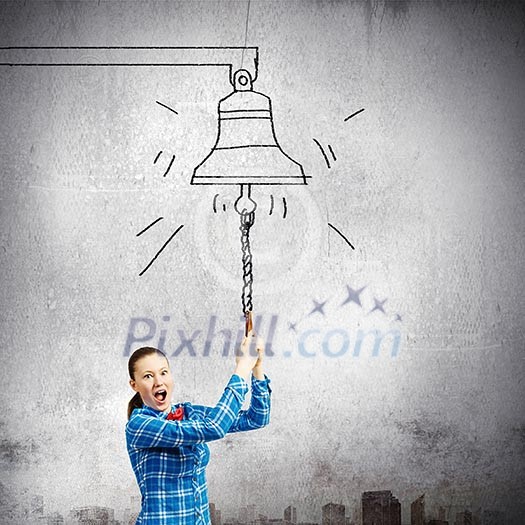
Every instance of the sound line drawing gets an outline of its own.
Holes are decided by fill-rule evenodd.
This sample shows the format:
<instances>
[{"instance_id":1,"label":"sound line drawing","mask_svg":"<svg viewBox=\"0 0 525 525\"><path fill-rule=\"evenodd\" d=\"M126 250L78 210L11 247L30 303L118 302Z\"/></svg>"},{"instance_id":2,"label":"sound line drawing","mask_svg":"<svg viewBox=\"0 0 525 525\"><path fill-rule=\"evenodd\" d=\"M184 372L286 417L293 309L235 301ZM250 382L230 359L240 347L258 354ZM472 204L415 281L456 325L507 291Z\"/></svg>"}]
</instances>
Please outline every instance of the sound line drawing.
<instances>
[{"instance_id":1,"label":"sound line drawing","mask_svg":"<svg viewBox=\"0 0 525 525\"><path fill-rule=\"evenodd\" d=\"M175 236L183 227L185 225L180 225L177 229L168 239L148 264L139 274L139 276L142 276L151 266L160 254Z\"/></svg>"},{"instance_id":2,"label":"sound line drawing","mask_svg":"<svg viewBox=\"0 0 525 525\"><path fill-rule=\"evenodd\" d=\"M365 108L363 108L359 110L350 115L344 119L344 122L346 122L350 119L359 114L365 110Z\"/></svg>"},{"instance_id":3,"label":"sound line drawing","mask_svg":"<svg viewBox=\"0 0 525 525\"><path fill-rule=\"evenodd\" d=\"M325 152L320 143L317 139L313 138L313 141L316 143L320 150L323 156L328 168L330 169L331 167L329 160Z\"/></svg>"},{"instance_id":4,"label":"sound line drawing","mask_svg":"<svg viewBox=\"0 0 525 525\"><path fill-rule=\"evenodd\" d=\"M143 230L136 234L137 237L141 235L146 231L153 226L158 222L164 218L162 217L160 217L158 218L146 227Z\"/></svg>"},{"instance_id":5,"label":"sound line drawing","mask_svg":"<svg viewBox=\"0 0 525 525\"><path fill-rule=\"evenodd\" d=\"M329 223L328 224L329 228L330 227L339 234L352 249L355 250L354 246L351 243L345 236L342 232L339 231L336 227Z\"/></svg>"},{"instance_id":6,"label":"sound line drawing","mask_svg":"<svg viewBox=\"0 0 525 525\"><path fill-rule=\"evenodd\" d=\"M331 154L334 161L337 161L337 159L334 153L331 145L329 144L328 143L328 148Z\"/></svg>"},{"instance_id":7,"label":"sound line drawing","mask_svg":"<svg viewBox=\"0 0 525 525\"><path fill-rule=\"evenodd\" d=\"M178 115L178 112L172 108L158 101L156 101L157 104L161 106Z\"/></svg>"},{"instance_id":8,"label":"sound line drawing","mask_svg":"<svg viewBox=\"0 0 525 525\"><path fill-rule=\"evenodd\" d=\"M173 155L167 168L164 174L163 173L163 177L167 177L166 176L170 170L172 166L175 159L175 155Z\"/></svg>"}]
</instances>

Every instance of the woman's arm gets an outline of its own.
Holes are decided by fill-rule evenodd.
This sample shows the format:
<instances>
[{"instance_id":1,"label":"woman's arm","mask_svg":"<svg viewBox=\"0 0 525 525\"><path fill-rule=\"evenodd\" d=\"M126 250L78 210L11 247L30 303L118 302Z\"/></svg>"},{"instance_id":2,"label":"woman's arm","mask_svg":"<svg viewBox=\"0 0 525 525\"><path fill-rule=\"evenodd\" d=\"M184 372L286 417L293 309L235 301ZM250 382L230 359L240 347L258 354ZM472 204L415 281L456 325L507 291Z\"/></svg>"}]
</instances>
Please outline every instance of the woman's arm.
<instances>
[{"instance_id":1,"label":"woman's arm","mask_svg":"<svg viewBox=\"0 0 525 525\"><path fill-rule=\"evenodd\" d=\"M271 397L271 388L269 384L271 381L264 373L260 374L253 373L251 380L251 394L250 407L246 410L240 410L237 416L228 430L229 433L252 430L264 427L269 423L270 419ZM205 405L192 405L193 410L203 417L207 417L213 408Z\"/></svg>"},{"instance_id":2,"label":"woman's arm","mask_svg":"<svg viewBox=\"0 0 525 525\"><path fill-rule=\"evenodd\" d=\"M260 353L252 372L251 382L252 390L249 410L240 410L237 416L228 431L229 433L252 430L261 428L270 423L271 393L272 389L268 384L272 381L264 373L262 363L262 353ZM212 407L201 405L192 405L192 407L201 417L207 417ZM263 348L264 344L259 347Z\"/></svg>"},{"instance_id":3,"label":"woman's arm","mask_svg":"<svg viewBox=\"0 0 525 525\"><path fill-rule=\"evenodd\" d=\"M238 375L234 374L227 385L217 405L210 410L205 418L194 420L171 421L167 419L141 413L137 411L132 415L126 426L126 438L128 446L132 448L171 447L194 444L220 439L224 436L235 420L245 398L248 388L246 381Z\"/></svg>"},{"instance_id":4,"label":"woman's arm","mask_svg":"<svg viewBox=\"0 0 525 525\"><path fill-rule=\"evenodd\" d=\"M145 413L139 410L133 412L126 426L126 441L129 448L175 447L200 443L220 439L225 435L235 420L241 408L248 390L247 380L251 370L255 364L256 358L250 356L246 349L242 348L234 373L231 377L217 405L209 410L204 418L197 420L190 420L174 421Z\"/></svg>"},{"instance_id":5,"label":"woman's arm","mask_svg":"<svg viewBox=\"0 0 525 525\"><path fill-rule=\"evenodd\" d=\"M256 374L254 369L251 382L251 395L250 406L248 410L241 410L232 425L228 431L229 433L252 430L264 427L270 422L271 394L271 388L268 384L272 381L264 373Z\"/></svg>"},{"instance_id":6,"label":"woman's arm","mask_svg":"<svg viewBox=\"0 0 525 525\"><path fill-rule=\"evenodd\" d=\"M263 365L265 342L258 336L256 346L258 353L258 357L252 370L251 384L252 388L250 406L248 410L241 410L229 430L230 433L258 429L268 424L270 420L271 396L270 379L264 374Z\"/></svg>"},{"instance_id":7,"label":"woman's arm","mask_svg":"<svg viewBox=\"0 0 525 525\"><path fill-rule=\"evenodd\" d=\"M263 340L259 338L257 346L261 350L252 372L251 382L252 390L249 410L241 410L232 425L228 431L230 433L252 430L261 428L270 423L271 394L270 379L264 374L263 367L263 354L262 350L265 345ZM206 416L211 407L199 405L193 405L193 408L200 412L202 415Z\"/></svg>"}]
</instances>

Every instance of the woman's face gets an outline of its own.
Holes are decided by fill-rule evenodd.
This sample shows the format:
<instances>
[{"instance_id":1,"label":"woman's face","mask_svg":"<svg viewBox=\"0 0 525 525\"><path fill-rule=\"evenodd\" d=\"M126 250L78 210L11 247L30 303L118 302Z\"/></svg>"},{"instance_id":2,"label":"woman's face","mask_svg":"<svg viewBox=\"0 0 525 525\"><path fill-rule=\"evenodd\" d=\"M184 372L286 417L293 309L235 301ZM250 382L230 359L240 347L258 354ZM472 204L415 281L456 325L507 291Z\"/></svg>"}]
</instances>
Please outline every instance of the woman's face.
<instances>
[{"instance_id":1,"label":"woman's face","mask_svg":"<svg viewBox=\"0 0 525 525\"><path fill-rule=\"evenodd\" d=\"M157 410L166 411L171 408L171 400L173 388L173 380L167 359L156 353L141 357L135 364L134 380L130 378L130 384L133 389L140 394L144 404Z\"/></svg>"}]
</instances>

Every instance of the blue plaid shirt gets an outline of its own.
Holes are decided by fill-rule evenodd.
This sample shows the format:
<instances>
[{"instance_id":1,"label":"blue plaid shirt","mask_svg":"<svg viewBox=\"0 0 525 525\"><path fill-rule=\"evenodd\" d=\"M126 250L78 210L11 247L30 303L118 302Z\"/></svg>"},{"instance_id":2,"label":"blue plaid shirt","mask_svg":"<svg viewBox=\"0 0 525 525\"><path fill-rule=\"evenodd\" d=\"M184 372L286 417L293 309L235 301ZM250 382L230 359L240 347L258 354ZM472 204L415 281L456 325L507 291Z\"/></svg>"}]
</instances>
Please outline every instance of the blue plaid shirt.
<instances>
[{"instance_id":1,"label":"blue plaid shirt","mask_svg":"<svg viewBox=\"0 0 525 525\"><path fill-rule=\"evenodd\" d=\"M147 406L133 411L126 427L126 440L128 453L142 496L142 508L135 525L211 525L205 471L211 452L206 442L222 438L226 433L252 430L268 425L270 417L270 379L257 380L252 374L252 392L249 410L240 410L248 390L248 383L235 373L230 379L217 405L213 407L192 404L188 402L173 404L171 409L184 406L184 420L166 420L167 414Z\"/></svg>"}]
</instances>

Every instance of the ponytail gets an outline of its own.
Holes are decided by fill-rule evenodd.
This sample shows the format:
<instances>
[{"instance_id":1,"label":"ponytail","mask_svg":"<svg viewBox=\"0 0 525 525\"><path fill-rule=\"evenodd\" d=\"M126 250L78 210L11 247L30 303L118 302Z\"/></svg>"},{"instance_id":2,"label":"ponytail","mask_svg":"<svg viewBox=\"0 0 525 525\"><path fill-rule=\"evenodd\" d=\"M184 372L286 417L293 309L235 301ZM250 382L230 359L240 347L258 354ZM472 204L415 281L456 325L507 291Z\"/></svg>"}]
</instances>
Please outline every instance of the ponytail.
<instances>
[{"instance_id":1,"label":"ponytail","mask_svg":"<svg viewBox=\"0 0 525 525\"><path fill-rule=\"evenodd\" d=\"M143 406L143 402L139 392L137 392L131 399L128 404L127 416L129 420L134 409L137 408L142 408Z\"/></svg>"}]
</instances>

